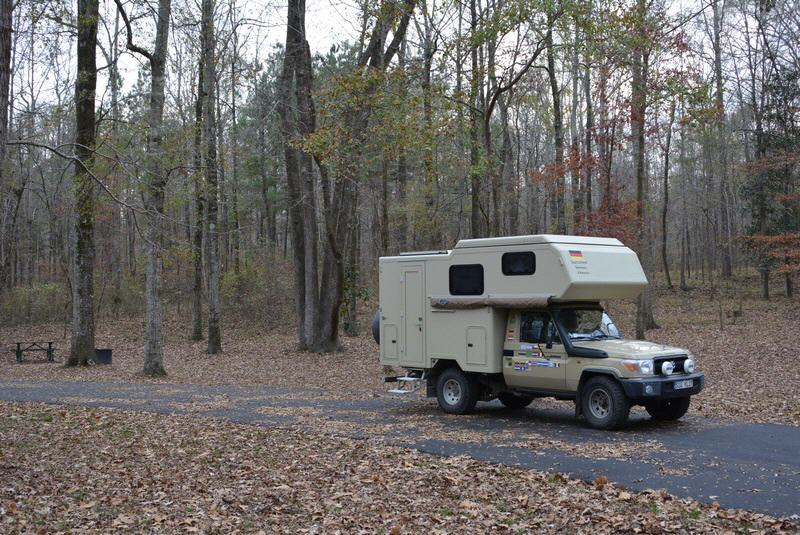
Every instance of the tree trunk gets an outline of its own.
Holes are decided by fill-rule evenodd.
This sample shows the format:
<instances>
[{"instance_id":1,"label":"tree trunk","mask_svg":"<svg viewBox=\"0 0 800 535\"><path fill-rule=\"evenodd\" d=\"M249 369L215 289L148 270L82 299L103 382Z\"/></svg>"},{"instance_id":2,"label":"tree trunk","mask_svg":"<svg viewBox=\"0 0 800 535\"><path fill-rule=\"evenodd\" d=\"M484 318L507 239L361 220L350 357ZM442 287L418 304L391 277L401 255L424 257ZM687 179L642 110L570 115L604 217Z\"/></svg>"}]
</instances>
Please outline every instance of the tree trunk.
<instances>
[{"instance_id":1,"label":"tree trunk","mask_svg":"<svg viewBox=\"0 0 800 535\"><path fill-rule=\"evenodd\" d=\"M233 234L231 242L231 256L233 256L233 272L238 275L241 270L241 260L242 242L241 229L239 221L239 126L236 121L236 64L238 60L239 48L238 28L237 21L231 21L233 28L233 57L231 61L231 213L233 228ZM231 16L234 17L236 12L236 1L231 1Z\"/></svg>"},{"instance_id":2,"label":"tree trunk","mask_svg":"<svg viewBox=\"0 0 800 535\"><path fill-rule=\"evenodd\" d=\"M652 278L649 244L648 210L645 204L647 200L647 181L645 163L645 125L647 105L647 76L649 55L645 48L647 4L645 0L637 0L636 8L637 26L636 44L633 51L631 98L631 126L634 149L634 160L636 184L637 215L639 222L638 248L641 261L650 282L638 299L636 323L636 339L644 339L646 330L658 327L653 316L653 301Z\"/></svg>"},{"instance_id":3,"label":"tree trunk","mask_svg":"<svg viewBox=\"0 0 800 535\"><path fill-rule=\"evenodd\" d=\"M664 151L663 190L663 201L661 218L662 236L661 250L662 264L665 275L668 289L672 289L673 285L671 280L667 255L668 227L669 183L669 171L670 153L672 134L672 128L674 120L676 105L674 98L671 103L670 110L669 121L666 134L666 141Z\"/></svg>"},{"instance_id":4,"label":"tree trunk","mask_svg":"<svg viewBox=\"0 0 800 535\"><path fill-rule=\"evenodd\" d=\"M215 102L216 81L214 17L214 0L202 0L202 19L205 97L204 118L204 128L206 148L207 214L208 232L207 237L208 243L208 343L207 350L209 354L218 354L222 349L220 322L220 272L218 216L218 175L217 162Z\"/></svg>"},{"instance_id":5,"label":"tree trunk","mask_svg":"<svg viewBox=\"0 0 800 535\"><path fill-rule=\"evenodd\" d=\"M94 233L95 200L94 180L90 172L93 165L93 152L95 141L95 96L97 80L96 51L99 10L98 0L78 0L77 27L77 72L75 84L76 136L76 155L80 162L76 164L73 184L76 202L72 321L72 333L70 353L65 366L86 365L95 361L94 289L93 281L95 252Z\"/></svg>"},{"instance_id":6,"label":"tree trunk","mask_svg":"<svg viewBox=\"0 0 800 535\"><path fill-rule=\"evenodd\" d=\"M171 0L159 0L154 51L149 57L151 68L151 89L148 122L147 156L148 164L147 193L148 232L146 282L146 323L144 373L150 376L162 376L166 374L163 364L162 339L162 307L161 294L163 263L162 257L163 241L162 231L164 212L164 191L166 184L166 176L162 167L163 115L165 96L165 73L171 4ZM129 34L129 49L133 49L132 44L132 35Z\"/></svg>"},{"instance_id":7,"label":"tree trunk","mask_svg":"<svg viewBox=\"0 0 800 535\"><path fill-rule=\"evenodd\" d=\"M298 134L295 117L295 109L292 101L295 73L299 59L296 33L300 30L298 26L303 19L301 14L302 4L297 0L290 0L288 4L288 20L284 59L280 83L278 109L281 118L289 209L288 221L291 231L295 286L295 308L298 348L302 350L307 349L305 334L306 330L305 319L305 264L305 244L303 232L303 208L301 204L302 196L300 184L300 170L297 150L294 144Z\"/></svg>"},{"instance_id":8,"label":"tree trunk","mask_svg":"<svg viewBox=\"0 0 800 535\"><path fill-rule=\"evenodd\" d=\"M585 67L583 79L583 88L586 110L586 115L584 151L584 199L585 220L592 212L592 178L594 166L592 148L592 138L594 134L594 114L592 102L591 85L591 66L590 61L591 57L589 51L585 55Z\"/></svg>"},{"instance_id":9,"label":"tree trunk","mask_svg":"<svg viewBox=\"0 0 800 535\"><path fill-rule=\"evenodd\" d=\"M8 114L11 73L12 32L13 0L0 0L0 185L5 183L4 168L6 153L6 142L8 138ZM0 291L3 289L3 277L0 271ZM4 267L0 265L0 270Z\"/></svg>"},{"instance_id":10,"label":"tree trunk","mask_svg":"<svg viewBox=\"0 0 800 535\"><path fill-rule=\"evenodd\" d=\"M552 19L546 35L547 66L553 109L554 161L553 166L554 174L553 179L554 191L553 202L555 210L552 215L555 219L556 232L560 234L566 234L565 201L565 191L564 182L565 178L564 167L564 149L563 122L560 92L555 70L555 58L553 40L553 24Z\"/></svg>"},{"instance_id":11,"label":"tree trunk","mask_svg":"<svg viewBox=\"0 0 800 535\"><path fill-rule=\"evenodd\" d=\"M722 55L721 33L722 29L722 7L719 0L712 0L713 24L712 44L714 55L714 75L715 91L714 98L716 111L717 129L717 141L719 149L717 156L720 160L718 189L719 201L721 268L723 278L729 279L732 275L732 260L728 214L727 175L728 171L726 131L725 126L725 114L723 94Z\"/></svg>"},{"instance_id":12,"label":"tree trunk","mask_svg":"<svg viewBox=\"0 0 800 535\"><path fill-rule=\"evenodd\" d=\"M478 105L481 77L478 60L478 47L477 42L472 42L471 47L470 111L470 168L471 202L470 238L479 238L484 236L481 221L481 185L479 137L478 131L479 123ZM470 0L470 24L472 40L476 40L478 17L476 0Z\"/></svg>"},{"instance_id":13,"label":"tree trunk","mask_svg":"<svg viewBox=\"0 0 800 535\"><path fill-rule=\"evenodd\" d=\"M583 198L581 194L580 175L580 149L579 142L580 136L578 124L579 106L579 52L580 41L578 24L576 19L575 23L571 68L572 88L570 118L571 141L569 162L570 166L572 202L573 211L572 218L573 223L572 234L576 234L584 217L582 206Z\"/></svg>"},{"instance_id":14,"label":"tree trunk","mask_svg":"<svg viewBox=\"0 0 800 535\"><path fill-rule=\"evenodd\" d=\"M8 120L9 98L11 79L11 59L13 26L12 22L13 12L13 2L9 0L0 0L0 194L3 194L8 180L4 175L6 155L6 143L8 139ZM8 212L4 210L0 212L4 217L0 218L0 294L6 288L10 286L12 249L11 240L13 230ZM5 200L5 196L0 195L0 209L12 210ZM19 203L19 197L17 197L17 206Z\"/></svg>"},{"instance_id":15,"label":"tree trunk","mask_svg":"<svg viewBox=\"0 0 800 535\"><path fill-rule=\"evenodd\" d=\"M436 209L438 194L438 187L434 157L436 144L433 123L432 88L431 89L432 66L435 50L434 33L427 7L423 14L424 22L423 51L423 69L421 85L423 105L424 134L426 138L423 148L424 190L425 214L426 221L424 226L427 230L424 237L422 247L426 249L437 247L441 241L439 225L439 218Z\"/></svg>"},{"instance_id":16,"label":"tree trunk","mask_svg":"<svg viewBox=\"0 0 800 535\"><path fill-rule=\"evenodd\" d=\"M198 63L198 70L197 93L195 105L194 140L194 166L193 173L194 185L195 221L192 246L193 269L192 306L192 327L191 340L198 341L203 339L202 301L203 285L203 254L204 206L205 190L202 173L202 146L203 108L206 97L204 93L204 59L201 54Z\"/></svg>"}]
</instances>

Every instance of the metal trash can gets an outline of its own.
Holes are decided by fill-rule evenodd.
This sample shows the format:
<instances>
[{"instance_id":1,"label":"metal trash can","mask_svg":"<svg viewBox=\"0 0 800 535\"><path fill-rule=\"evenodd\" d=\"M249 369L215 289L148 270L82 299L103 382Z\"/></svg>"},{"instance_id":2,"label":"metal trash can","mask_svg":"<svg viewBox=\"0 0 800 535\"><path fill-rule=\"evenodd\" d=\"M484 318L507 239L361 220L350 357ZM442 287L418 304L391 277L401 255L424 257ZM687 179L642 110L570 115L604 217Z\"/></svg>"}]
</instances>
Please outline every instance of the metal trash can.
<instances>
[{"instance_id":1,"label":"metal trash can","mask_svg":"<svg viewBox=\"0 0 800 535\"><path fill-rule=\"evenodd\" d=\"M96 360L98 364L106 364L110 365L112 362L112 349L95 349Z\"/></svg>"}]
</instances>

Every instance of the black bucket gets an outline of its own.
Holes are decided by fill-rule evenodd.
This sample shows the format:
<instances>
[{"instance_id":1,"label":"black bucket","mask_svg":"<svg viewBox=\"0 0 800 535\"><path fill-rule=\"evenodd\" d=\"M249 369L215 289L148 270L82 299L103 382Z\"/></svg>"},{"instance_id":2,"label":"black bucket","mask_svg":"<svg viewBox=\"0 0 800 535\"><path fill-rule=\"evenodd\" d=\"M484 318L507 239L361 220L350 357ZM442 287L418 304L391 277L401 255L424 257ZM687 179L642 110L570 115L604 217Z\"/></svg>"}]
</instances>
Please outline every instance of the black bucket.
<instances>
[{"instance_id":1,"label":"black bucket","mask_svg":"<svg viewBox=\"0 0 800 535\"><path fill-rule=\"evenodd\" d=\"M112 349L95 349L96 360L98 364L106 364L110 365L112 362Z\"/></svg>"}]
</instances>

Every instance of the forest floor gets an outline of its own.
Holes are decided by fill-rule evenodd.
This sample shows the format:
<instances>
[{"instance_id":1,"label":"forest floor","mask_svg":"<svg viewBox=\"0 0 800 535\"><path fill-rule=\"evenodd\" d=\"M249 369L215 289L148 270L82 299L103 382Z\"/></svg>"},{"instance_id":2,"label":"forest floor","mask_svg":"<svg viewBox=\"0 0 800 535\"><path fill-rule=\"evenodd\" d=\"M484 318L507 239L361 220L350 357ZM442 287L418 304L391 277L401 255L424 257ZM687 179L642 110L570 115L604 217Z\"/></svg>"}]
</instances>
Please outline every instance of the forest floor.
<instances>
[{"instance_id":1,"label":"forest floor","mask_svg":"<svg viewBox=\"0 0 800 535\"><path fill-rule=\"evenodd\" d=\"M354 431L311 407L268 408L264 418L290 416L300 424L257 427L206 417L217 409L215 397L173 409L177 414L154 414L129 410L80 407L92 400L52 400L65 406L0 402L0 532L116 531L199 532L333 532L536 532L745 533L800 532L795 520L779 520L764 514L720 507L710 495L681 498L667 492L618 487L604 476L573 479L554 469L519 469L460 456L435 456L379 440L377 432L358 439ZM69 346L68 329L61 323L1 327L0 383L24 389L24 383L117 383L122 391L143 384L170 390L170 385L217 385L301 389L303 393L281 393L282 403L312 399L329 404L387 401L377 346L368 335L342 339L342 352L326 355L298 352L291 328L264 330L257 314L228 319L223 327L223 354L212 356L205 353L205 342L188 342L188 319L172 313L165 322L164 363L169 376L156 380L141 375L143 319L100 319L96 346L113 348L113 365L68 369L61 365ZM670 432L688 436L723 426L725 421L800 425L800 373L796 361L797 302L778 295L769 301L757 299L754 277L713 291L701 287L687 291L659 289L655 315L662 328L648 331L648 339L692 350L707 378L707 389L694 399L687 421L642 440L634 429L592 443L590 456L622 462L648 454L658 458L657 442ZM502 418L501 427L518 424L534 435L531 444L545 445L556 455L588 455L559 434L584 429L571 417L572 403L538 399L520 421ZM497 433L487 422L496 420L495 408L488 406L463 424L475 427L474 432L448 431L456 442L468 444ZM58 349L55 364L35 354L16 365L11 349L15 341L54 341ZM418 398L401 402L425 428L439 424L434 401ZM633 332L633 306L628 303L605 303L625 335ZM648 422L639 409L631 416L635 422ZM553 421L558 429L553 438L544 431ZM664 476L696 477L667 469ZM291 312L274 310L265 313L291 318ZM95 405L115 406L101 399Z\"/></svg>"},{"instance_id":2,"label":"forest floor","mask_svg":"<svg viewBox=\"0 0 800 535\"><path fill-rule=\"evenodd\" d=\"M600 476L589 483L552 473L477 461L464 456L444 457L380 443L273 426L259 427L206 418L84 407L0 402L0 531L11 533L121 532L180 533L504 533L796 533L800 526L794 521L698 501L655 490L629 491Z\"/></svg>"},{"instance_id":3,"label":"forest floor","mask_svg":"<svg viewBox=\"0 0 800 535\"><path fill-rule=\"evenodd\" d=\"M366 320L362 336L342 338L342 351L331 354L316 354L297 351L292 327L264 331L256 317L229 319L223 327L223 354L207 355L205 341L188 341L188 319L174 314L165 319L164 364L169 376L153 380L142 375L144 319L100 319L97 328L97 346L113 349L113 365L66 369L58 363L41 362L42 354L34 354L22 364L16 364L11 349L15 341L54 341L58 349L57 360L62 362L69 347L69 330L63 323L0 327L0 344L7 348L0 359L0 378L57 381L63 380L238 385L254 385L327 388L330 396L346 398L368 398L385 394L384 372L378 361L378 347L369 335ZM757 281L752 277L732 282L715 292L701 286L688 291L668 290L659 285L655 314L661 328L648 331L648 340L688 349L695 355L699 369L706 373L706 389L693 399L690 414L726 419L800 425L800 368L797 364L796 332L800 314L797 301L776 295L768 302L757 298ZM634 307L631 303L612 302L605 305L625 335L633 333ZM541 400L534 404L571 407L572 403Z\"/></svg>"}]
</instances>

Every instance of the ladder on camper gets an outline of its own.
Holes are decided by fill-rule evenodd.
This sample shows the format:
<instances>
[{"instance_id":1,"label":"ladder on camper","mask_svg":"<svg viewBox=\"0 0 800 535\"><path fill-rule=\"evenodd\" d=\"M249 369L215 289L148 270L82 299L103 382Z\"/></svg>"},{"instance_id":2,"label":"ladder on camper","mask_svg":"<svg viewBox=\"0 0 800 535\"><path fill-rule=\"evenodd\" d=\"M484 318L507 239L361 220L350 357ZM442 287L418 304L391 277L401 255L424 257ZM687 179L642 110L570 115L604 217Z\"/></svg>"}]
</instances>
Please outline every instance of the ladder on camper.
<instances>
[{"instance_id":1,"label":"ladder on camper","mask_svg":"<svg viewBox=\"0 0 800 535\"><path fill-rule=\"evenodd\" d=\"M387 391L391 394L406 395L417 391L422 383L425 379L425 374L418 372L411 372L403 376L392 376L383 378L385 383L398 383L397 387Z\"/></svg>"}]
</instances>

